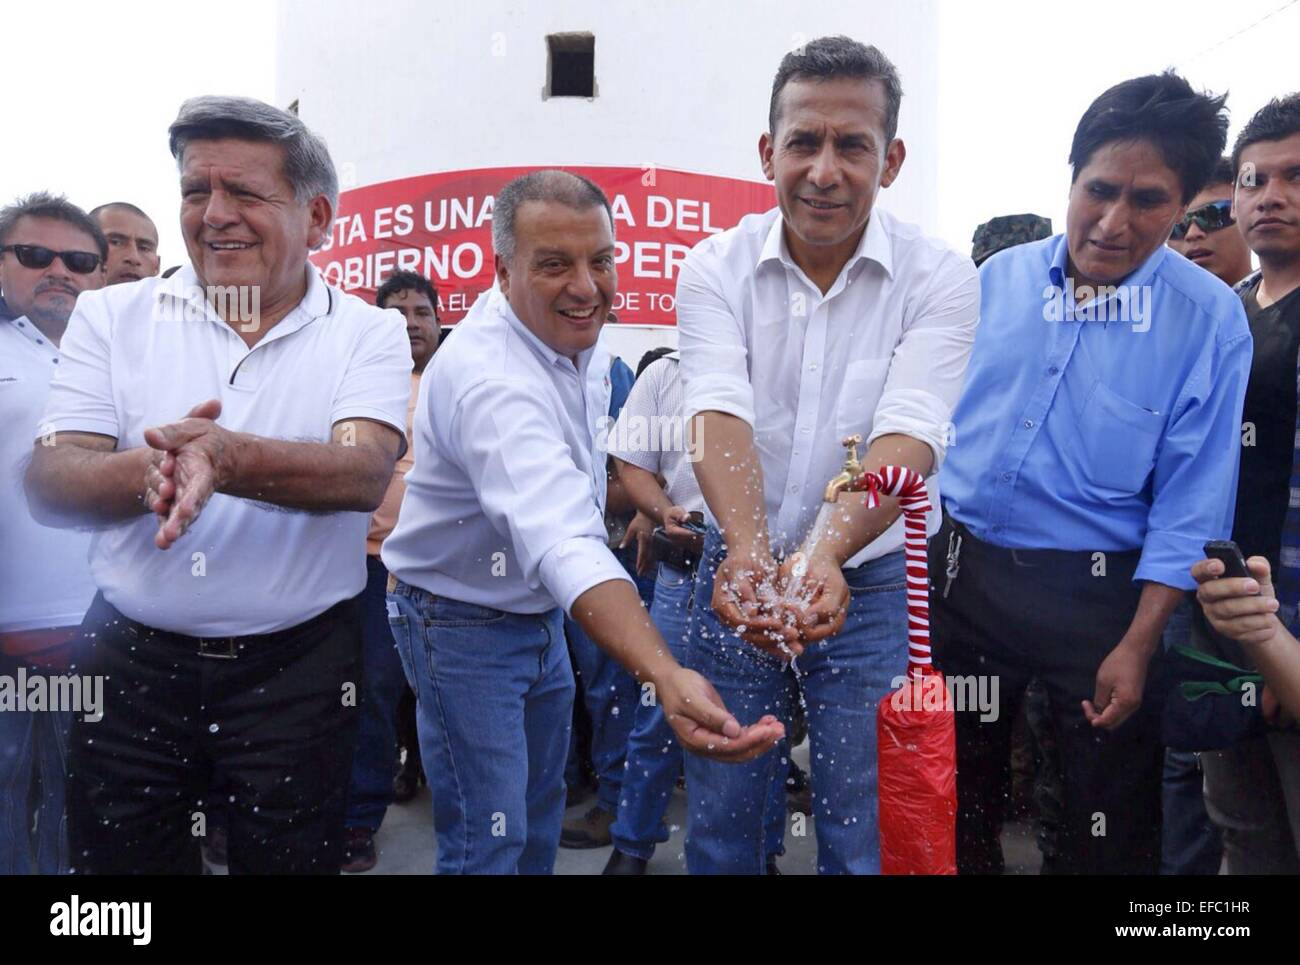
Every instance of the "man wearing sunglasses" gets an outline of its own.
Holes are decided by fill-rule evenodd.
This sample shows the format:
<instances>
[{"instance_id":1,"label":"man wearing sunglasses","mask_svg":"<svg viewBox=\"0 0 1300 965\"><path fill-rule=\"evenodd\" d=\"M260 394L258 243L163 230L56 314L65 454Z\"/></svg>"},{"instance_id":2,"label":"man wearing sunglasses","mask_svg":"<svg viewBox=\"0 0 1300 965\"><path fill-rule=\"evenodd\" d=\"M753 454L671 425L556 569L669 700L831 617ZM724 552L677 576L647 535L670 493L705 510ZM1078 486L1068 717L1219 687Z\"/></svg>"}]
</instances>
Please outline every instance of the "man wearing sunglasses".
<instances>
[{"instance_id":1,"label":"man wearing sunglasses","mask_svg":"<svg viewBox=\"0 0 1300 965\"><path fill-rule=\"evenodd\" d=\"M15 317L0 322L0 543L0 675L9 678L60 675L67 669L81 619L95 592L87 563L89 533L43 527L33 519L21 488L23 470L39 427L51 380L60 363L60 342L79 292L103 286L102 259L106 244L95 223L80 209L61 198L37 192L0 210L0 283ZM49 708L0 711L0 874L57 873L67 868L67 846L61 832L70 708Z\"/></svg>"},{"instance_id":2,"label":"man wearing sunglasses","mask_svg":"<svg viewBox=\"0 0 1300 965\"><path fill-rule=\"evenodd\" d=\"M37 193L18 201L7 210L8 216L0 226L0 285L10 312L16 318L24 318L57 347L78 295L82 290L101 288L105 280L103 267L107 256L107 243L98 226L77 207L52 195Z\"/></svg>"},{"instance_id":3,"label":"man wearing sunglasses","mask_svg":"<svg viewBox=\"0 0 1300 965\"><path fill-rule=\"evenodd\" d=\"M1193 198L1184 217L1174 225L1168 244L1175 251L1214 274L1230 286L1236 285L1251 272L1251 253L1241 232L1237 228L1232 212L1234 176L1231 158L1224 157L1219 160L1211 182Z\"/></svg>"},{"instance_id":4,"label":"man wearing sunglasses","mask_svg":"<svg viewBox=\"0 0 1300 965\"><path fill-rule=\"evenodd\" d=\"M356 692L361 678L360 595L366 583L364 548L369 516L380 503L402 450L413 357L401 318L328 286L307 256L326 240L337 207L338 178L325 144L294 115L246 97L198 97L185 101L168 134L180 172L180 223L190 263L171 277L108 287L81 300L71 320L45 412L49 444L37 439L25 483L33 509L56 525L98 528L89 557L98 592L83 623L92 638L81 672L104 678L105 713L98 723L73 722L69 740L68 831L76 871L88 873L201 873L200 836L216 800L227 817L230 873L337 873L340 865L346 790L357 726Z\"/></svg>"},{"instance_id":5,"label":"man wearing sunglasses","mask_svg":"<svg viewBox=\"0 0 1300 965\"><path fill-rule=\"evenodd\" d=\"M1238 287L1253 338L1254 353L1245 400L1240 469L1232 537L1251 564L1260 583L1267 585L1269 572L1275 586L1281 624L1293 633L1300 628L1296 615L1300 597L1300 515L1295 498L1300 491L1300 450L1297 446L1297 382L1300 347L1300 97L1300 92L1267 104L1246 123L1233 147L1235 229L1258 258L1261 270ZM1206 808L1211 819L1222 829L1228 874L1300 874L1300 731L1280 708L1269 687L1262 689L1259 703L1270 729L1265 734L1201 755ZM1215 632L1198 608L1192 623L1195 647L1240 666L1255 667L1255 647Z\"/></svg>"},{"instance_id":6,"label":"man wearing sunglasses","mask_svg":"<svg viewBox=\"0 0 1300 965\"><path fill-rule=\"evenodd\" d=\"M1222 862L1222 845L1219 830L1209 821L1204 804L1202 767L1198 753L1168 748L1165 757L1162 794L1163 816L1161 874L1217 874ZM1231 157L1219 158L1210 182L1189 202L1187 213L1174 225L1167 246L1234 287L1251 273L1251 254L1232 214L1232 199L1235 180ZM1192 616L1190 598L1180 604L1168 622L1164 638L1166 648L1188 645Z\"/></svg>"}]
</instances>

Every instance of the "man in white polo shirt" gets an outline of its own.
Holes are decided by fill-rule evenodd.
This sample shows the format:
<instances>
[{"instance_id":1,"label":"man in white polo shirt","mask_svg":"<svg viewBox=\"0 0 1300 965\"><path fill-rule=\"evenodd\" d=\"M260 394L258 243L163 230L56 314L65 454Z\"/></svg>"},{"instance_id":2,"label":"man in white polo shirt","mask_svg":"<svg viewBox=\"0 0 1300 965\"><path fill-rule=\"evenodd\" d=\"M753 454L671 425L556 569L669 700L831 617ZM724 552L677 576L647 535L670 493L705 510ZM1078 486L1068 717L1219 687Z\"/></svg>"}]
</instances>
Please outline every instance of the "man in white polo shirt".
<instances>
[{"instance_id":1,"label":"man in white polo shirt","mask_svg":"<svg viewBox=\"0 0 1300 965\"><path fill-rule=\"evenodd\" d=\"M938 469L946 448L947 425L961 389L978 318L978 278L971 262L874 206L877 194L897 178L906 150L895 134L902 89L895 68L880 51L845 37L818 39L783 58L772 88L768 130L760 138L760 161L776 188L779 207L709 239L692 250L679 275L677 304L686 415L695 419L704 452L695 469L712 523L698 571L688 665L706 674L742 721L776 710L785 720L791 712L787 674L797 674L807 704L819 872L878 873L875 705L906 668L908 631L902 523L896 498L868 511L860 494L846 495L823 511L824 491L844 459L841 438L857 434L868 443L864 469L900 464L927 475ZM763 830L773 773L785 767L774 753L742 768L724 769L693 757L686 762L690 814L685 854L690 873L762 873L764 866ZM821 513L828 525L806 551L807 578L796 579L792 556L808 537Z\"/></svg>"},{"instance_id":2,"label":"man in white polo shirt","mask_svg":"<svg viewBox=\"0 0 1300 965\"><path fill-rule=\"evenodd\" d=\"M171 277L106 288L77 304L44 420L53 445L36 444L26 483L34 511L62 525L96 527L90 566L100 592L85 622L96 638L84 671L108 676L103 722L72 728L69 812L74 871L196 873L206 810L217 800L229 817L230 871L337 873L340 864L344 800L355 732L360 640L358 596L365 585L364 547L369 513L379 506L401 448L412 360L401 319L328 287L306 258L328 235L337 198L337 178L325 144L289 113L245 98L203 97L186 101L169 132L181 172L181 225L191 263Z\"/></svg>"},{"instance_id":3,"label":"man in white polo shirt","mask_svg":"<svg viewBox=\"0 0 1300 965\"><path fill-rule=\"evenodd\" d=\"M395 530L382 547L382 560L393 575L389 614L400 657L417 698L421 753L432 790L439 873L551 873L558 850L565 797L563 771L569 739L574 683L565 642L562 609L600 646L652 689L681 742L690 750L728 760L745 760L768 749L784 732L772 717L741 729L704 679L680 666L651 622L626 571L609 550L605 525L606 457L598 427L610 408L610 354L597 341L617 291L612 214L604 193L588 179L550 169L525 175L507 184L495 197L492 232L499 289L484 294L434 358L421 385L414 430L416 458Z\"/></svg>"},{"instance_id":4,"label":"man in white polo shirt","mask_svg":"<svg viewBox=\"0 0 1300 965\"><path fill-rule=\"evenodd\" d=\"M86 560L90 534L49 528L33 520L22 491L22 476L31 452L30 436L37 435L51 380L60 365L59 345L79 293L103 286L106 240L90 216L62 198L37 192L0 210L0 283L17 318L0 321L0 494L0 674L17 683L21 675L62 674L75 662L75 642L82 618L95 593ZM0 874L57 873L67 868L64 802L67 734L74 707L17 708L0 702ZM41 794L34 810L31 792L38 777ZM78 709L93 716L94 707Z\"/></svg>"}]
</instances>

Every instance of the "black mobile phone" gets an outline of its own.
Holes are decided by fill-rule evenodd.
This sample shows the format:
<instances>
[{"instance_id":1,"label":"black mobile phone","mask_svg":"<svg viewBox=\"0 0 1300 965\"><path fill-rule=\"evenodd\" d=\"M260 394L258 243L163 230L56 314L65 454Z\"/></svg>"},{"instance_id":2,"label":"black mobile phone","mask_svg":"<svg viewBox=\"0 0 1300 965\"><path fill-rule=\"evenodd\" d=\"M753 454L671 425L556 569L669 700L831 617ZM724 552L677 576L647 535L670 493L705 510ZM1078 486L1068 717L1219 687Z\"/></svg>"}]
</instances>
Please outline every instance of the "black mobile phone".
<instances>
[{"instance_id":1,"label":"black mobile phone","mask_svg":"<svg viewBox=\"0 0 1300 965\"><path fill-rule=\"evenodd\" d=\"M703 536L707 535L707 529L702 521L697 521L690 517L678 524L684 529L696 535Z\"/></svg>"},{"instance_id":2,"label":"black mobile phone","mask_svg":"<svg viewBox=\"0 0 1300 965\"><path fill-rule=\"evenodd\" d=\"M1250 574L1246 566L1244 558L1238 545L1233 540L1214 540L1206 543L1203 548L1207 558L1219 560L1225 566L1224 578L1249 578Z\"/></svg>"}]
</instances>

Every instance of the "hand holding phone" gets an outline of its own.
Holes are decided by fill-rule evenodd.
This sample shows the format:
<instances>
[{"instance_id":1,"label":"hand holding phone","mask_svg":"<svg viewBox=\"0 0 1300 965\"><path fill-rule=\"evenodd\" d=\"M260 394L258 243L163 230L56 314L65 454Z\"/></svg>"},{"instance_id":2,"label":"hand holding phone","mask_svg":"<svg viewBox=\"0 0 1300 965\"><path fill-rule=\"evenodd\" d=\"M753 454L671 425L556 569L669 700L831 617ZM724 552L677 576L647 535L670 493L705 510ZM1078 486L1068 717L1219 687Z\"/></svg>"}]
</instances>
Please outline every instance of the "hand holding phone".
<instances>
[{"instance_id":1,"label":"hand holding phone","mask_svg":"<svg viewBox=\"0 0 1300 965\"><path fill-rule=\"evenodd\" d=\"M1207 558L1220 561L1224 567L1224 572L1222 578L1238 578L1243 579L1251 577L1240 549L1233 540L1214 540L1206 543L1203 548Z\"/></svg>"}]
</instances>

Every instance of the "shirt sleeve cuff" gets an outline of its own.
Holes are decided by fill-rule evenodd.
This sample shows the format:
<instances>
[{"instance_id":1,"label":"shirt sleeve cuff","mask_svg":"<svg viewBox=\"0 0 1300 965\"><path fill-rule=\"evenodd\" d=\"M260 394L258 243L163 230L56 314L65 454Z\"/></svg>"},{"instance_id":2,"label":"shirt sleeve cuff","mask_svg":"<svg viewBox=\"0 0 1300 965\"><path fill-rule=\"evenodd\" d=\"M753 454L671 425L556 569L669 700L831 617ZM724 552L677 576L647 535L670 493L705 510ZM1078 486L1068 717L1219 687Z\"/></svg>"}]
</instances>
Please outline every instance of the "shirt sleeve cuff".
<instances>
[{"instance_id":1,"label":"shirt sleeve cuff","mask_svg":"<svg viewBox=\"0 0 1300 965\"><path fill-rule=\"evenodd\" d=\"M350 419L363 419L380 423L394 428L401 435L405 438L405 412L399 417L395 417L393 413L377 407L363 406L349 406L341 408L333 413L331 419L331 426Z\"/></svg>"},{"instance_id":2,"label":"shirt sleeve cuff","mask_svg":"<svg viewBox=\"0 0 1300 965\"><path fill-rule=\"evenodd\" d=\"M53 418L42 422L38 427L37 440L50 432L88 433L106 436L115 439L119 438L120 432L118 424L114 421L74 416L66 416Z\"/></svg>"},{"instance_id":3,"label":"shirt sleeve cuff","mask_svg":"<svg viewBox=\"0 0 1300 965\"><path fill-rule=\"evenodd\" d=\"M1135 580L1156 582L1187 591L1195 589L1196 583L1190 572L1192 566L1204 557L1203 540L1176 533L1153 531L1147 533L1138 567L1134 575Z\"/></svg>"},{"instance_id":4,"label":"shirt sleeve cuff","mask_svg":"<svg viewBox=\"0 0 1300 965\"><path fill-rule=\"evenodd\" d=\"M631 578L603 541L590 537L572 537L561 542L548 551L539 563L539 576L542 583L567 614L571 612L574 602L585 592L598 584L618 579L634 584Z\"/></svg>"},{"instance_id":5,"label":"shirt sleeve cuff","mask_svg":"<svg viewBox=\"0 0 1300 965\"><path fill-rule=\"evenodd\" d=\"M708 387L695 387L688 385L685 392L684 409L685 418L689 420L702 412L715 411L735 416L753 427L755 420L752 389L747 382L711 375Z\"/></svg>"},{"instance_id":6,"label":"shirt sleeve cuff","mask_svg":"<svg viewBox=\"0 0 1300 965\"><path fill-rule=\"evenodd\" d=\"M607 454L646 471L657 474L660 470L660 455L659 451L623 450L612 448L607 449Z\"/></svg>"},{"instance_id":7,"label":"shirt sleeve cuff","mask_svg":"<svg viewBox=\"0 0 1300 965\"><path fill-rule=\"evenodd\" d=\"M868 447L879 437L889 434L904 435L927 444L932 449L933 461L929 476L938 473L944 461L952 430L951 420L941 421L937 416L929 414L921 415L900 410L905 408L898 399L885 396L877 407L877 415L867 442Z\"/></svg>"}]
</instances>

